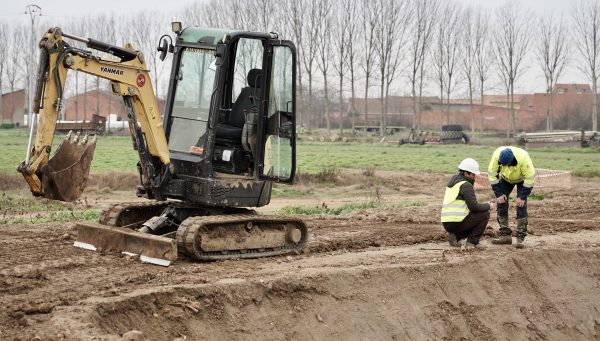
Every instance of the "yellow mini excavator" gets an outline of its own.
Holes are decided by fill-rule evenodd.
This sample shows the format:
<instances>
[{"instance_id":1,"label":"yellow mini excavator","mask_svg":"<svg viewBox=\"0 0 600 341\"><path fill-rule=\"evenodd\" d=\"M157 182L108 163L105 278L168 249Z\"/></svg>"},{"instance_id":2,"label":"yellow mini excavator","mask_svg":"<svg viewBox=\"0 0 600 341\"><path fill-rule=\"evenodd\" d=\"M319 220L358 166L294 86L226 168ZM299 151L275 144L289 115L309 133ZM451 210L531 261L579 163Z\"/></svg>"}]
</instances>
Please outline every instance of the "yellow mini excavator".
<instances>
[{"instance_id":1,"label":"yellow mini excavator","mask_svg":"<svg viewBox=\"0 0 600 341\"><path fill-rule=\"evenodd\" d=\"M295 171L295 107L296 51L292 42L280 39L276 33L239 32L191 27L182 30L181 23L176 22L171 25L176 36L174 44L169 34L159 40L160 57L163 61L167 53L174 54L164 115L160 112L142 52L134 50L129 44L119 47L92 39L65 34L58 28L51 28L40 41L40 59L35 90L33 112L38 116L36 133L32 127L26 159L18 167L34 195L57 200L72 201L78 198L85 188L97 139L69 133L50 158L57 117L62 108L63 92L68 70L82 72L110 80L110 89L124 99L133 146L139 156L137 167L140 178L137 195L151 200L145 202L119 203L102 212L99 223L78 223L76 246L91 250L114 251L139 255L142 261L168 266L181 253L194 260L214 260L236 258L250 258L301 252L307 242L307 229L302 220L259 215L249 208L268 205L273 182L292 183ZM105 51L115 57L101 59L89 50ZM72 47L67 40L84 42L88 49Z\"/></svg>"}]
</instances>

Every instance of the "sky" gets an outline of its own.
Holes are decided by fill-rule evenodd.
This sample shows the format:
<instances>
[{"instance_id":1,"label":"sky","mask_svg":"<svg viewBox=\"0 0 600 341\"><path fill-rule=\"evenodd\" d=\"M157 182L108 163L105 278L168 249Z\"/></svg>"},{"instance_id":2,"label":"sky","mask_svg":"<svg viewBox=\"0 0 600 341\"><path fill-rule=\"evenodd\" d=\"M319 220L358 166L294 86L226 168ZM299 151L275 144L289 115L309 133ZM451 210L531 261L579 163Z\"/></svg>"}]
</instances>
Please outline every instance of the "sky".
<instances>
[{"instance_id":1,"label":"sky","mask_svg":"<svg viewBox=\"0 0 600 341\"><path fill-rule=\"evenodd\" d=\"M25 14L27 4L35 4L41 7L42 14L46 21L55 22L58 27L61 20L68 19L73 17L114 12L120 14L134 13L141 10L164 10L168 12L180 10L195 0L145 0L141 2L137 1L115 0L82 1L72 0L4 0L0 14L0 22L13 23L29 22L29 15ZM529 8L537 15L543 15L546 11L551 11L558 15L569 15L570 9L574 0L519 0L518 4L524 8ZM545 83L542 72L535 62L530 60L529 67L518 82L516 92L543 92ZM564 83L589 83L585 76L574 65L566 69L559 82ZM493 0L456 0L465 6L480 6L493 12L495 8L504 3L503 1ZM492 85L492 92L502 92L498 85ZM454 97L460 97L465 95L457 92ZM165 4L169 4L169 8L165 8ZM140 3L144 7L139 7ZM169 27L164 29L168 31Z\"/></svg>"}]
</instances>

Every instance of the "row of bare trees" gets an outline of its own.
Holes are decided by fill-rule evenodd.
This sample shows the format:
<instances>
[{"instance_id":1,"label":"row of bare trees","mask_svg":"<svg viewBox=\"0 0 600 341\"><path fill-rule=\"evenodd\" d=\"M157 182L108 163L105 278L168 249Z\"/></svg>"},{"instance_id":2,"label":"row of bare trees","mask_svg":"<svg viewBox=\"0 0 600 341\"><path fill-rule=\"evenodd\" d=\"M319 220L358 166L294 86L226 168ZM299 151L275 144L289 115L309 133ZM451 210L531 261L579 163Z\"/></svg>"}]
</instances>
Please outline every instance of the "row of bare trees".
<instances>
[{"instance_id":1,"label":"row of bare trees","mask_svg":"<svg viewBox=\"0 0 600 341\"><path fill-rule=\"evenodd\" d=\"M148 66L153 76L155 92L161 96L165 94L170 62L159 62L156 47L160 35L169 32L169 22L174 18L183 22L185 26L204 26L268 32L274 31L295 42L298 50L297 66L299 122L310 129L323 123L328 130L332 130L332 112L344 112L352 127L359 122L378 121L384 131L388 110L387 98L392 94L408 94L413 100L412 127L421 126L422 97L427 93L440 96L442 110L449 121L451 97L466 96L472 109L478 98L482 105L484 93L500 92L505 94L510 112L510 130L515 133L516 110L514 94L526 76L532 78L532 71L544 74L546 91L549 95L567 68L577 69L587 76L592 85L593 109L590 128L597 131L597 83L600 76L600 2L596 0L576 0L566 16L550 13L538 17L513 0L509 0L491 12L478 7L465 7L456 1L425 0L211 0L192 4L175 12L139 12L128 16L107 14L69 20L59 23L41 20L37 29L41 34L48 26L61 26L65 32L120 44L128 42L145 52ZM0 44L7 47L0 50L0 87L4 93L28 87L24 60L32 56L22 48L29 45L28 26L0 25ZM72 96L95 88L98 92L108 86L106 81L73 72L66 93ZM379 117L369 118L368 101L362 100L359 108L357 98L379 98L381 110ZM553 129L552 96L547 96L546 129ZM475 127L475 114L471 111L471 129ZM343 130L343 119L338 119L338 129Z\"/></svg>"}]
</instances>

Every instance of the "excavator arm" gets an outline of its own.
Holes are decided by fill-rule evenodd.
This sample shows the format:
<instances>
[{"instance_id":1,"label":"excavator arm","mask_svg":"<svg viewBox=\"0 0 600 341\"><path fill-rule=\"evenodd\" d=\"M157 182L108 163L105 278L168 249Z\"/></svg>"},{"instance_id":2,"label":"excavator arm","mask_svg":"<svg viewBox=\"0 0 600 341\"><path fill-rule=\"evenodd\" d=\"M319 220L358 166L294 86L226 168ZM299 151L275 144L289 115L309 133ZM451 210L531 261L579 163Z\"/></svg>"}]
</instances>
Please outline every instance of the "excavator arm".
<instances>
[{"instance_id":1,"label":"excavator arm","mask_svg":"<svg viewBox=\"0 0 600 341\"><path fill-rule=\"evenodd\" d=\"M69 201L75 200L81 195L88 177L95 146L95 138L88 144L88 137L80 138L78 134L74 136L70 133L59 146L54 155L50 157L57 119L62 108L66 77L69 70L82 72L110 80L112 92L123 97L128 113L128 120L134 147L138 151L140 158L139 168L144 189L148 196L152 196L152 189L159 186L163 178L171 174L168 144L163 128L158 105L142 53L131 49L114 46L98 41L65 34L58 28L51 28L40 41L40 59L34 96L33 113L39 116L33 145L33 126L31 132L26 159L16 168L23 175L34 195L58 200ZM93 55L88 51L72 47L62 37L83 41L90 48L115 55L120 61L102 59Z\"/></svg>"}]
</instances>

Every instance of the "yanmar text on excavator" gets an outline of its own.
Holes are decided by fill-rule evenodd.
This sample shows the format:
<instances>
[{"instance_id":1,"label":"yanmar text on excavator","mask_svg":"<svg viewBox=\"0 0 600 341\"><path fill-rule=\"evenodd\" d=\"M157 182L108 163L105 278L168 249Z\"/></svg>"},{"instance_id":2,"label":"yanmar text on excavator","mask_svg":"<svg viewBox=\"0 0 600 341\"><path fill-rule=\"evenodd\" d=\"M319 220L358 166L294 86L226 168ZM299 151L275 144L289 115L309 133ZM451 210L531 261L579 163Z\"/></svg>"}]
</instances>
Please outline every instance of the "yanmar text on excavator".
<instances>
[{"instance_id":1,"label":"yanmar text on excavator","mask_svg":"<svg viewBox=\"0 0 600 341\"><path fill-rule=\"evenodd\" d=\"M77 246L92 250L115 251L140 255L141 260L167 266L181 254L196 260L214 260L234 258L250 258L301 252L307 242L307 227L301 220L260 215L247 208L268 205L273 182L292 183L296 165L295 107L296 51L293 43L279 38L275 33L240 32L190 27L183 30L180 22L174 22L171 27L176 36L174 45L169 34L161 38L158 49L163 60L168 52L174 55L165 111L161 117L143 54L129 46L119 47L92 39L65 34L58 28L50 28L38 44L41 51L32 111L38 116L36 133L31 129L27 157L18 167L35 195L56 200L73 201L81 195L88 177L96 140L69 133L50 159L52 141L58 114L61 110L66 75L69 69L109 79L111 90L122 97L126 106L133 145L139 156L137 167L141 179L136 194L152 201L117 204L102 212L99 223L77 223ZM73 47L64 39L83 41L90 50ZM91 49L112 54L115 58L101 58L92 54Z\"/></svg>"}]
</instances>

